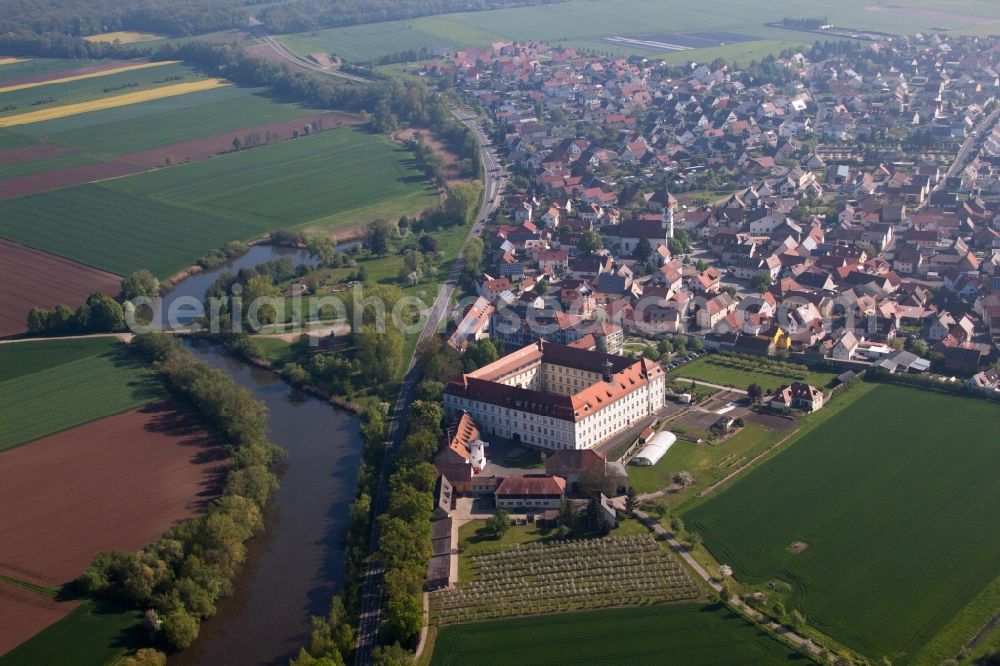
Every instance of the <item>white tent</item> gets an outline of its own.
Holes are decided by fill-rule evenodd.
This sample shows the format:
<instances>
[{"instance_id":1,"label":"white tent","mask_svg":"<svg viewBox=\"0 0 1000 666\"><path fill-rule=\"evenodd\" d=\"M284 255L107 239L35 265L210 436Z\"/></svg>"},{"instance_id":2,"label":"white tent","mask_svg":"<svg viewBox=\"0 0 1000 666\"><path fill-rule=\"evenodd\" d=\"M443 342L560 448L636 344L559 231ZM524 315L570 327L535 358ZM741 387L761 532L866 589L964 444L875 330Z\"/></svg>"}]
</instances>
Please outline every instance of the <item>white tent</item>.
<instances>
[{"instance_id":1,"label":"white tent","mask_svg":"<svg viewBox=\"0 0 1000 666\"><path fill-rule=\"evenodd\" d=\"M652 437L632 460L632 463L636 465L649 466L655 465L676 441L676 436L672 433L668 431L660 431Z\"/></svg>"}]
</instances>

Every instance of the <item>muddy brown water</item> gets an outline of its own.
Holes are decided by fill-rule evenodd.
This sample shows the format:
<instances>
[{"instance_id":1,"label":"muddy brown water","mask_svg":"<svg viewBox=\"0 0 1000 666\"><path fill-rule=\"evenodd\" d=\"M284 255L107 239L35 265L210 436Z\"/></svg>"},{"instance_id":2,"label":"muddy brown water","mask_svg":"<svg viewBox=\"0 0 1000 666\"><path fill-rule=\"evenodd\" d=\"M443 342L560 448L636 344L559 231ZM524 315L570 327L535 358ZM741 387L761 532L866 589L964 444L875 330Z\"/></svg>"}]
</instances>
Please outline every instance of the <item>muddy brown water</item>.
<instances>
[{"instance_id":1,"label":"muddy brown water","mask_svg":"<svg viewBox=\"0 0 1000 666\"><path fill-rule=\"evenodd\" d=\"M219 601L217 614L202 624L199 639L188 649L170 657L170 666L285 664L309 638L310 616L326 614L332 595L340 589L344 573L342 535L348 523L348 510L355 490L362 449L358 418L294 389L271 372L256 368L225 354L221 348L204 342L191 342L188 347L201 359L228 372L238 384L245 387L268 406L271 439L289 453L280 472L280 486L267 507L265 533L249 542L247 562L235 582L233 595Z\"/></svg>"}]
</instances>

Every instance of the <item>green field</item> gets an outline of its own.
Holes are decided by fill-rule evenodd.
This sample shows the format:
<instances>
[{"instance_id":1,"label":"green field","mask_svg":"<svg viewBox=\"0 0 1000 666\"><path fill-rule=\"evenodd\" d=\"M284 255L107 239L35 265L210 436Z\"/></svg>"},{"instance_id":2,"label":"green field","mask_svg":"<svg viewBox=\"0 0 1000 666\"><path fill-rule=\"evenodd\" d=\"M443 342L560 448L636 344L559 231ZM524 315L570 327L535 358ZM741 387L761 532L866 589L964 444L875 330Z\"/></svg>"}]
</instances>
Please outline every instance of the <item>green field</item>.
<instances>
[{"instance_id":1,"label":"green field","mask_svg":"<svg viewBox=\"0 0 1000 666\"><path fill-rule=\"evenodd\" d=\"M111 338L89 340L20 342L0 346L0 421L5 425L0 432L0 451L103 417L123 412L163 397L162 388L153 375L136 363L122 344Z\"/></svg>"},{"instance_id":2,"label":"green field","mask_svg":"<svg viewBox=\"0 0 1000 666\"><path fill-rule=\"evenodd\" d=\"M113 662L142 642L139 635L141 615L138 611L117 611L98 607L92 602L87 601L61 620L45 629L0 658L0 666L37 666L41 664L62 664L71 663L75 666L101 666Z\"/></svg>"},{"instance_id":3,"label":"green field","mask_svg":"<svg viewBox=\"0 0 1000 666\"><path fill-rule=\"evenodd\" d=\"M732 565L739 581L757 585L779 577L793 586L787 606L800 609L814 626L846 645L872 657L887 656L895 662L938 664L942 656L953 655L989 618L1000 602L1000 565L995 554L1000 551L1000 487L995 480L1000 457L1000 409L992 403L889 385L879 385L855 394L855 399L777 456L749 472L684 516L689 529L698 531L717 560ZM788 547L797 540L808 545L796 555ZM975 600L979 610L962 611ZM986 590L993 598L976 597Z\"/></svg>"},{"instance_id":4,"label":"green field","mask_svg":"<svg viewBox=\"0 0 1000 666\"><path fill-rule=\"evenodd\" d=\"M767 391L775 390L782 384L786 385L794 381L803 381L820 388L825 387L836 375L831 372L809 372L804 381L792 375L773 374L762 371L753 371L724 365L724 359L713 354L707 354L670 372L672 378L687 378L734 387L744 390L752 383L756 383Z\"/></svg>"},{"instance_id":5,"label":"green field","mask_svg":"<svg viewBox=\"0 0 1000 666\"><path fill-rule=\"evenodd\" d=\"M797 654L730 611L718 607L693 604L672 604L639 608L605 610L446 626L439 630L431 662L432 666L453 666L474 663L480 666L584 664L635 664L700 666L721 666L743 664L809 663L808 659Z\"/></svg>"},{"instance_id":6,"label":"green field","mask_svg":"<svg viewBox=\"0 0 1000 666\"><path fill-rule=\"evenodd\" d=\"M277 102L267 97L262 89L230 87L188 94L172 98L178 102L177 108L156 111L150 108L140 115L122 118L121 109L112 109L82 115L93 116L86 127L62 129L71 118L54 120L39 124L35 131L47 141L107 154L118 155L215 135L263 124L286 121L318 113L318 110L295 104ZM200 101L196 106L180 106L181 101L186 105L193 101ZM107 116L107 122L101 122L102 116ZM135 105L141 107L151 103Z\"/></svg>"},{"instance_id":7,"label":"green field","mask_svg":"<svg viewBox=\"0 0 1000 666\"><path fill-rule=\"evenodd\" d=\"M232 240L247 240L279 227L334 227L363 223L371 219L418 212L436 204L436 193L425 181L408 151L381 136L345 128L202 161L117 179L7 200L0 203L0 236L123 275L143 267L165 277L192 264L201 255Z\"/></svg>"},{"instance_id":8,"label":"green field","mask_svg":"<svg viewBox=\"0 0 1000 666\"><path fill-rule=\"evenodd\" d=\"M330 52L348 60L361 61L410 49L486 46L495 41L534 40L617 54L638 54L678 62L692 59L707 62L719 57L744 61L788 48L813 43L820 35L766 27L762 24L790 16L825 15L838 26L874 29L896 34L911 33L946 26L957 34L995 32L997 27L984 23L983 19L1000 18L1000 5L990 0L911 0L897 9L871 0L848 0L813 10L796 0L775 0L769 3L725 0L689 3L678 0L576 0L564 3L480 12L457 13L367 25L344 27L285 36L281 39L299 53ZM731 32L753 37L758 40L694 50L657 52L624 47L603 40L611 36L655 36L688 31ZM911 7L932 12L911 11Z\"/></svg>"},{"instance_id":9,"label":"green field","mask_svg":"<svg viewBox=\"0 0 1000 666\"><path fill-rule=\"evenodd\" d=\"M106 127L110 124L141 119L185 109L192 109L216 102L244 99L252 89L235 86L228 86L103 110L89 112L41 122L17 126L9 130L31 137L51 137L63 132L69 132L96 127L110 134L115 133ZM135 148L127 147L125 151L136 150L157 145L153 144ZM179 141L188 138L188 134L180 134ZM205 118L198 121L216 122ZM76 137L82 137L85 133L78 133Z\"/></svg>"},{"instance_id":10,"label":"green field","mask_svg":"<svg viewBox=\"0 0 1000 666\"><path fill-rule=\"evenodd\" d=\"M28 58L18 62L0 65L0 82L4 82L19 79L92 66L102 61L83 59L33 58Z\"/></svg>"},{"instance_id":11,"label":"green field","mask_svg":"<svg viewBox=\"0 0 1000 666\"><path fill-rule=\"evenodd\" d=\"M192 68L177 63L60 83L52 83L36 87L6 92L0 87L0 110L10 105L17 107L0 111L0 117L14 115L102 98L200 79L205 77Z\"/></svg>"}]
</instances>

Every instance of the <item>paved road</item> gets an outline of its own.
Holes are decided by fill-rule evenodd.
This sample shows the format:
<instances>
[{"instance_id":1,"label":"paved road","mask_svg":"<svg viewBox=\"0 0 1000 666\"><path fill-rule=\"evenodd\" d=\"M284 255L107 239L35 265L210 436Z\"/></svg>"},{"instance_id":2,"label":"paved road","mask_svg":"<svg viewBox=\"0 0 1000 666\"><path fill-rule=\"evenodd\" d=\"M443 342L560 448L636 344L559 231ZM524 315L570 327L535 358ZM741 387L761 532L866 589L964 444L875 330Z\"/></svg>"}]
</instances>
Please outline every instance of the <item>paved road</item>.
<instances>
[{"instance_id":1,"label":"paved road","mask_svg":"<svg viewBox=\"0 0 1000 666\"><path fill-rule=\"evenodd\" d=\"M979 138L985 138L986 130L991 129L996 122L1000 109L996 109L987 116L981 123L976 126L974 134L970 134L963 143L953 162L943 177L936 186L935 190L939 189L944 186L945 180L949 177L955 176L967 165L969 160L973 157L970 152L978 143Z\"/></svg>"},{"instance_id":2,"label":"paved road","mask_svg":"<svg viewBox=\"0 0 1000 666\"><path fill-rule=\"evenodd\" d=\"M427 313L428 319L418 338L416 349L420 349L427 339L436 334L447 313L450 301L464 269L464 255L469 239L480 236L487 221L499 204L503 183L503 176L496 156L474 115L458 109L451 109L454 116L474 132L480 147L480 153L484 167L484 185L482 206L465 242L458 253L446 280L432 306ZM383 568L373 557L378 548L379 524L376 520L373 524L369 550L371 559L364 577L362 602L356 647L356 666L365 666L372 662L372 651L376 644L383 599ZM387 435L387 453L383 458L374 505L373 515L377 516L384 512L387 504L387 478L392 456L402 439L407 409L413 400L415 388L421 374L414 356L411 360L397 400L391 411Z\"/></svg>"},{"instance_id":3,"label":"paved road","mask_svg":"<svg viewBox=\"0 0 1000 666\"><path fill-rule=\"evenodd\" d=\"M291 50L278 40L271 36L259 25L250 29L251 33L274 51L278 55L285 60L295 65L309 70L359 83L372 83L371 79L347 73L334 68L323 67Z\"/></svg>"}]
</instances>

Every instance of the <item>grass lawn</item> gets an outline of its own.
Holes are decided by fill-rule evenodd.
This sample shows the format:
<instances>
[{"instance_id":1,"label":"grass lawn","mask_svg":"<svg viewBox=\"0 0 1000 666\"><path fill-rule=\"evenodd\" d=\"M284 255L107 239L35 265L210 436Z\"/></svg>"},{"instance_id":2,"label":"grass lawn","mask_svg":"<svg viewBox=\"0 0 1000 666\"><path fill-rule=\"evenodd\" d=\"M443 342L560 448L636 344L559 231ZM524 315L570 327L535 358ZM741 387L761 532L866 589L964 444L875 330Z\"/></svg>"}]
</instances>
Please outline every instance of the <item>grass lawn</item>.
<instances>
[{"instance_id":1,"label":"grass lawn","mask_svg":"<svg viewBox=\"0 0 1000 666\"><path fill-rule=\"evenodd\" d=\"M37 666L41 664L62 664L71 663L75 666L101 666L115 661L128 652L142 645L142 637L137 634L142 631L140 623L143 616L137 611L119 611L100 607L89 601L85 601L78 608L61 620L45 629L0 658L0 666Z\"/></svg>"},{"instance_id":2,"label":"grass lawn","mask_svg":"<svg viewBox=\"0 0 1000 666\"><path fill-rule=\"evenodd\" d=\"M803 380L791 375L779 375L761 371L753 371L723 365L723 359L714 354L707 354L670 372L673 378L687 378L725 385L730 385L743 390L752 383L757 383L765 389L777 389L779 385ZM810 371L804 381L820 388L825 387L836 375L830 372L816 372Z\"/></svg>"},{"instance_id":3,"label":"grass lawn","mask_svg":"<svg viewBox=\"0 0 1000 666\"><path fill-rule=\"evenodd\" d=\"M863 385L854 399L804 434L795 445L751 471L685 514L687 526L703 535L705 543L717 560L731 564L739 581L756 585L778 577L793 585L787 606L801 610L815 627L848 646L874 658L885 655L897 663L939 663L941 655L951 655L988 620L1000 600L1000 565L994 555L1000 550L1000 489L994 473L1000 460L1000 408L987 402L890 385ZM788 547L797 540L807 544L797 555ZM985 590L990 598L977 597Z\"/></svg>"},{"instance_id":4,"label":"grass lawn","mask_svg":"<svg viewBox=\"0 0 1000 666\"><path fill-rule=\"evenodd\" d=\"M436 638L431 665L449 666L472 663L482 666L516 664L523 665L596 664L683 664L687 666L721 666L741 664L775 664L807 660L737 615L721 607L687 603L634 608L624 608L444 626Z\"/></svg>"},{"instance_id":5,"label":"grass lawn","mask_svg":"<svg viewBox=\"0 0 1000 666\"><path fill-rule=\"evenodd\" d=\"M52 343L42 341L34 343L16 343L3 346L0 357L4 380L0 384L0 421L5 425L0 431L0 451L103 417L123 412L163 397L162 387L149 371L137 364L125 347L119 342L78 346L60 341Z\"/></svg>"},{"instance_id":6,"label":"grass lawn","mask_svg":"<svg viewBox=\"0 0 1000 666\"><path fill-rule=\"evenodd\" d=\"M402 201L412 214L436 204L436 194L418 171L409 152L380 136L352 129L337 129L308 137L133 176L7 200L0 203L0 236L122 275L146 267L163 278L192 264L199 256L230 241L251 239L277 227L336 225L353 212L352 223L362 222L378 207L394 208Z\"/></svg>"},{"instance_id":7,"label":"grass lawn","mask_svg":"<svg viewBox=\"0 0 1000 666\"><path fill-rule=\"evenodd\" d=\"M740 431L721 442L696 444L678 439L660 461L655 466L638 466L632 465L628 466L629 479L638 494L659 490L670 485L674 474L683 470L691 472L697 480L695 484L679 492L667 494L664 498L672 508L678 507L701 491L727 475L759 453L765 450L781 438L781 434L754 423L748 423Z\"/></svg>"}]
</instances>

